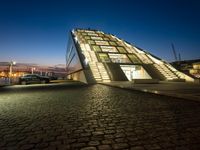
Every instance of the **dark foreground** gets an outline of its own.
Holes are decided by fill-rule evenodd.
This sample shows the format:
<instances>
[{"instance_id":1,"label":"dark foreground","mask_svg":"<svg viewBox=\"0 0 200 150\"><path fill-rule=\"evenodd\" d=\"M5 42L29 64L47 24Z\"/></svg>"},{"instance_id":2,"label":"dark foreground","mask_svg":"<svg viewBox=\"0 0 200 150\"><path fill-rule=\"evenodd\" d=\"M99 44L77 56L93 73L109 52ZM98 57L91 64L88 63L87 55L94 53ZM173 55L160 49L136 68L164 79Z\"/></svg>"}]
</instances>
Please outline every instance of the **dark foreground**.
<instances>
[{"instance_id":1,"label":"dark foreground","mask_svg":"<svg viewBox=\"0 0 200 150\"><path fill-rule=\"evenodd\" d=\"M19 149L63 149L106 150L113 149L150 150L154 149L185 150L200 150L200 102L189 101L144 93L119 89L101 85L95 85L87 86L76 83L65 84L45 85L16 86L12 87L1 87L0 92L0 150L8 149L12 150Z\"/></svg>"}]
</instances>

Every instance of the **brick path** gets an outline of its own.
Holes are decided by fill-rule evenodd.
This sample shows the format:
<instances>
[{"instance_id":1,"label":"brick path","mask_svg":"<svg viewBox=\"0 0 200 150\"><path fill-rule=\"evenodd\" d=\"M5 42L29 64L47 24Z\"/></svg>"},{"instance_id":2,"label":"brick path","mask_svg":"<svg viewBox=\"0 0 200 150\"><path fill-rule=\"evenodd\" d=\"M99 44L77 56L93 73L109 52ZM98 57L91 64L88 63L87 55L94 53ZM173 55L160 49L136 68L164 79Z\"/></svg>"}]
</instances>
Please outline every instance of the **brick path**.
<instances>
[{"instance_id":1,"label":"brick path","mask_svg":"<svg viewBox=\"0 0 200 150\"><path fill-rule=\"evenodd\" d=\"M67 85L58 85L53 87L36 87L20 88L16 87L0 92L0 150L8 149L11 150L41 149L52 150L57 149L61 150L64 149L99 150L120 149L141 150L154 150L158 149L167 150L200 150L200 102L188 101L172 98L133 91L127 91L102 85L82 86L75 86L71 87Z\"/></svg>"}]
</instances>

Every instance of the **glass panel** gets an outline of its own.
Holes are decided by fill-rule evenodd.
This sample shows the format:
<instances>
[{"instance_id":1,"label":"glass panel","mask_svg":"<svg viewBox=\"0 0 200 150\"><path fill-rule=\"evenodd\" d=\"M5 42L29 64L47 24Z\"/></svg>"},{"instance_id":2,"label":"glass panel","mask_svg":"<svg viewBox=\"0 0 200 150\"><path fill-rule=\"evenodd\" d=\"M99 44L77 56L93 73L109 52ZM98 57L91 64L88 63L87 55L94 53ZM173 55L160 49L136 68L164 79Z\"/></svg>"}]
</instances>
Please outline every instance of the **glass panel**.
<instances>
[{"instance_id":1,"label":"glass panel","mask_svg":"<svg viewBox=\"0 0 200 150\"><path fill-rule=\"evenodd\" d=\"M96 40L103 40L102 37L97 37L93 36L92 38L91 36L91 39Z\"/></svg>"},{"instance_id":2,"label":"glass panel","mask_svg":"<svg viewBox=\"0 0 200 150\"><path fill-rule=\"evenodd\" d=\"M98 36L98 34L94 33L88 33L89 36Z\"/></svg>"},{"instance_id":3,"label":"glass panel","mask_svg":"<svg viewBox=\"0 0 200 150\"><path fill-rule=\"evenodd\" d=\"M152 61L157 64L162 64L164 63L160 60L148 54L146 55L150 58L151 58Z\"/></svg>"},{"instance_id":4,"label":"glass panel","mask_svg":"<svg viewBox=\"0 0 200 150\"><path fill-rule=\"evenodd\" d=\"M110 38L112 41L117 41L115 37L116 36L111 35Z\"/></svg>"},{"instance_id":5,"label":"glass panel","mask_svg":"<svg viewBox=\"0 0 200 150\"><path fill-rule=\"evenodd\" d=\"M133 53L133 51L128 47L126 47L127 52L129 53Z\"/></svg>"},{"instance_id":6,"label":"glass panel","mask_svg":"<svg viewBox=\"0 0 200 150\"><path fill-rule=\"evenodd\" d=\"M108 54L112 62L117 63L131 63L126 54L109 54L111 53Z\"/></svg>"},{"instance_id":7,"label":"glass panel","mask_svg":"<svg viewBox=\"0 0 200 150\"><path fill-rule=\"evenodd\" d=\"M101 52L101 48L98 46L94 45L93 47L92 45L93 50L99 52Z\"/></svg>"},{"instance_id":8,"label":"glass panel","mask_svg":"<svg viewBox=\"0 0 200 150\"><path fill-rule=\"evenodd\" d=\"M108 42L111 44L109 45L116 46L118 45L114 42L112 41Z\"/></svg>"},{"instance_id":9,"label":"glass panel","mask_svg":"<svg viewBox=\"0 0 200 150\"><path fill-rule=\"evenodd\" d=\"M88 40L88 43L90 44L94 44L96 43L92 40Z\"/></svg>"},{"instance_id":10,"label":"glass panel","mask_svg":"<svg viewBox=\"0 0 200 150\"><path fill-rule=\"evenodd\" d=\"M96 33L94 31L88 30L84 30L85 32L90 33Z\"/></svg>"},{"instance_id":11,"label":"glass panel","mask_svg":"<svg viewBox=\"0 0 200 150\"><path fill-rule=\"evenodd\" d=\"M129 57L133 63L141 63L141 61L137 58L138 57L132 54L128 54Z\"/></svg>"},{"instance_id":12,"label":"glass panel","mask_svg":"<svg viewBox=\"0 0 200 150\"><path fill-rule=\"evenodd\" d=\"M86 33L82 33L83 36L84 34L84 36L88 34Z\"/></svg>"},{"instance_id":13,"label":"glass panel","mask_svg":"<svg viewBox=\"0 0 200 150\"><path fill-rule=\"evenodd\" d=\"M83 38L87 39L90 39L90 36L86 36Z\"/></svg>"},{"instance_id":14,"label":"glass panel","mask_svg":"<svg viewBox=\"0 0 200 150\"><path fill-rule=\"evenodd\" d=\"M101 33L99 33L100 38L101 37L103 37L105 36Z\"/></svg>"},{"instance_id":15,"label":"glass panel","mask_svg":"<svg viewBox=\"0 0 200 150\"><path fill-rule=\"evenodd\" d=\"M97 45L108 45L110 44L106 41L95 41Z\"/></svg>"},{"instance_id":16,"label":"glass panel","mask_svg":"<svg viewBox=\"0 0 200 150\"><path fill-rule=\"evenodd\" d=\"M99 57L102 63L103 62L110 62L110 60L107 54L105 53L99 53Z\"/></svg>"},{"instance_id":17,"label":"glass panel","mask_svg":"<svg viewBox=\"0 0 200 150\"><path fill-rule=\"evenodd\" d=\"M120 53L127 53L124 47L117 47L117 49L118 49Z\"/></svg>"},{"instance_id":18,"label":"glass panel","mask_svg":"<svg viewBox=\"0 0 200 150\"><path fill-rule=\"evenodd\" d=\"M145 53L141 50L135 47L133 48L138 52L136 53L140 53L144 54Z\"/></svg>"},{"instance_id":19,"label":"glass panel","mask_svg":"<svg viewBox=\"0 0 200 150\"><path fill-rule=\"evenodd\" d=\"M150 58L148 58L145 54L141 53L135 53L137 56L142 62L142 63L147 64L152 64L152 60L151 62Z\"/></svg>"},{"instance_id":20,"label":"glass panel","mask_svg":"<svg viewBox=\"0 0 200 150\"><path fill-rule=\"evenodd\" d=\"M79 32L84 32L84 30L78 29L76 30Z\"/></svg>"},{"instance_id":21,"label":"glass panel","mask_svg":"<svg viewBox=\"0 0 200 150\"><path fill-rule=\"evenodd\" d=\"M101 46L102 51L105 52L118 52L116 48L117 47L109 46Z\"/></svg>"},{"instance_id":22,"label":"glass panel","mask_svg":"<svg viewBox=\"0 0 200 150\"><path fill-rule=\"evenodd\" d=\"M132 47L128 47L125 49L129 52L127 53L136 53L135 49Z\"/></svg>"},{"instance_id":23,"label":"glass panel","mask_svg":"<svg viewBox=\"0 0 200 150\"><path fill-rule=\"evenodd\" d=\"M117 41L116 43L120 46L123 46L122 42Z\"/></svg>"},{"instance_id":24,"label":"glass panel","mask_svg":"<svg viewBox=\"0 0 200 150\"><path fill-rule=\"evenodd\" d=\"M104 40L109 41L109 38L105 37Z\"/></svg>"}]
</instances>

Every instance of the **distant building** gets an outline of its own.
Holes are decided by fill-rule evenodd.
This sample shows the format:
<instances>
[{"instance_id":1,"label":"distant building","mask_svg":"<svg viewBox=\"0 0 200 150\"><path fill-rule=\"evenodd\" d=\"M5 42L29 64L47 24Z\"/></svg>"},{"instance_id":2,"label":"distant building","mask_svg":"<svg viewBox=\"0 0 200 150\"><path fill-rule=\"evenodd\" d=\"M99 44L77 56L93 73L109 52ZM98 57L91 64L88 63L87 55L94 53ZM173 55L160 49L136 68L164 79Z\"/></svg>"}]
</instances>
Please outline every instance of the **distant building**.
<instances>
[{"instance_id":1,"label":"distant building","mask_svg":"<svg viewBox=\"0 0 200 150\"><path fill-rule=\"evenodd\" d=\"M185 74L177 70L167 62L129 43L110 34L106 34L101 31L93 30L76 29L70 32L70 33L66 55L66 68L67 74L69 79L78 80L87 83L105 82L116 81L121 81L144 80L146 81L151 80L181 81L193 81L193 79Z\"/></svg>"},{"instance_id":2,"label":"distant building","mask_svg":"<svg viewBox=\"0 0 200 150\"><path fill-rule=\"evenodd\" d=\"M174 67L183 72L186 74L187 74L195 78L199 78L200 80L200 59L196 59L192 60L188 60L173 62L171 63Z\"/></svg>"},{"instance_id":3,"label":"distant building","mask_svg":"<svg viewBox=\"0 0 200 150\"><path fill-rule=\"evenodd\" d=\"M48 76L52 77L52 76L60 78L64 78L66 75L65 65L61 65L51 66L43 66L35 64L25 63L16 63L16 65L13 65L12 68L12 77L16 77L16 78L21 76L25 74L33 74L31 73L42 75ZM9 77L9 62L0 62L0 77Z\"/></svg>"}]
</instances>

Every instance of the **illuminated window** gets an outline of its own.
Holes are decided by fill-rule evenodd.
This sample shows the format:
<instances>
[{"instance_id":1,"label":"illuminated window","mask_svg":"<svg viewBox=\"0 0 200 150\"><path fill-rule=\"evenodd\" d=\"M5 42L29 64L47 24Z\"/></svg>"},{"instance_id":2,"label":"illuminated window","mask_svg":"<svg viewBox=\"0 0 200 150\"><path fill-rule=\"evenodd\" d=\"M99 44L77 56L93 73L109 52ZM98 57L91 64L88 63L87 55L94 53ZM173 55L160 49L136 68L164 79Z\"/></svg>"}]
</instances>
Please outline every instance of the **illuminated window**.
<instances>
[{"instance_id":1,"label":"illuminated window","mask_svg":"<svg viewBox=\"0 0 200 150\"><path fill-rule=\"evenodd\" d=\"M88 43L90 44L94 44L96 43L92 40L88 40Z\"/></svg>"},{"instance_id":2,"label":"illuminated window","mask_svg":"<svg viewBox=\"0 0 200 150\"><path fill-rule=\"evenodd\" d=\"M91 39L96 40L103 40L102 37L93 37L95 36L91 37Z\"/></svg>"},{"instance_id":3,"label":"illuminated window","mask_svg":"<svg viewBox=\"0 0 200 150\"><path fill-rule=\"evenodd\" d=\"M133 54L128 54L128 56L131 60L133 63L141 63L141 61L137 58L138 57Z\"/></svg>"},{"instance_id":4,"label":"illuminated window","mask_svg":"<svg viewBox=\"0 0 200 150\"><path fill-rule=\"evenodd\" d=\"M126 47L126 51L129 53L133 53L133 51L128 47Z\"/></svg>"},{"instance_id":5,"label":"illuminated window","mask_svg":"<svg viewBox=\"0 0 200 150\"><path fill-rule=\"evenodd\" d=\"M117 41L116 43L120 46L124 46L122 42Z\"/></svg>"},{"instance_id":6,"label":"illuminated window","mask_svg":"<svg viewBox=\"0 0 200 150\"><path fill-rule=\"evenodd\" d=\"M116 48L117 47L109 46L101 46L102 51L105 52L118 52Z\"/></svg>"},{"instance_id":7,"label":"illuminated window","mask_svg":"<svg viewBox=\"0 0 200 150\"><path fill-rule=\"evenodd\" d=\"M88 33L89 36L98 36L98 34L94 33Z\"/></svg>"},{"instance_id":8,"label":"illuminated window","mask_svg":"<svg viewBox=\"0 0 200 150\"><path fill-rule=\"evenodd\" d=\"M104 40L109 41L109 38L105 37Z\"/></svg>"},{"instance_id":9,"label":"illuminated window","mask_svg":"<svg viewBox=\"0 0 200 150\"><path fill-rule=\"evenodd\" d=\"M128 47L132 47L129 43L125 42L123 43Z\"/></svg>"},{"instance_id":10,"label":"illuminated window","mask_svg":"<svg viewBox=\"0 0 200 150\"><path fill-rule=\"evenodd\" d=\"M108 43L113 46L117 46L117 44L115 42L111 41Z\"/></svg>"},{"instance_id":11,"label":"illuminated window","mask_svg":"<svg viewBox=\"0 0 200 150\"><path fill-rule=\"evenodd\" d=\"M136 53L140 53L144 54L145 53L141 50L135 47L133 48L138 52Z\"/></svg>"},{"instance_id":12,"label":"illuminated window","mask_svg":"<svg viewBox=\"0 0 200 150\"><path fill-rule=\"evenodd\" d=\"M88 34L84 32L83 31L82 35L85 36Z\"/></svg>"},{"instance_id":13,"label":"illuminated window","mask_svg":"<svg viewBox=\"0 0 200 150\"><path fill-rule=\"evenodd\" d=\"M103 37L105 36L101 33L97 34L101 37Z\"/></svg>"},{"instance_id":14,"label":"illuminated window","mask_svg":"<svg viewBox=\"0 0 200 150\"><path fill-rule=\"evenodd\" d=\"M112 54L110 53L108 54L112 62L117 63L131 63L129 59L126 54Z\"/></svg>"},{"instance_id":15,"label":"illuminated window","mask_svg":"<svg viewBox=\"0 0 200 150\"><path fill-rule=\"evenodd\" d=\"M85 36L84 38L88 40L89 38L90 40L90 36Z\"/></svg>"},{"instance_id":16,"label":"illuminated window","mask_svg":"<svg viewBox=\"0 0 200 150\"><path fill-rule=\"evenodd\" d=\"M85 32L90 33L96 33L94 31L88 30L84 30Z\"/></svg>"},{"instance_id":17,"label":"illuminated window","mask_svg":"<svg viewBox=\"0 0 200 150\"><path fill-rule=\"evenodd\" d=\"M144 54L142 53L135 53L137 56L142 62L142 63L147 64L152 64L152 63L151 59Z\"/></svg>"},{"instance_id":18,"label":"illuminated window","mask_svg":"<svg viewBox=\"0 0 200 150\"><path fill-rule=\"evenodd\" d=\"M103 62L110 62L110 60L107 54L105 53L98 53L99 57L102 63Z\"/></svg>"},{"instance_id":19,"label":"illuminated window","mask_svg":"<svg viewBox=\"0 0 200 150\"><path fill-rule=\"evenodd\" d=\"M148 54L147 55L151 60L157 64L163 64L163 61L160 60Z\"/></svg>"},{"instance_id":20,"label":"illuminated window","mask_svg":"<svg viewBox=\"0 0 200 150\"><path fill-rule=\"evenodd\" d=\"M95 41L97 45L108 45L110 44L106 41Z\"/></svg>"},{"instance_id":21,"label":"illuminated window","mask_svg":"<svg viewBox=\"0 0 200 150\"><path fill-rule=\"evenodd\" d=\"M127 53L124 47L117 47L117 49L118 49L120 53Z\"/></svg>"},{"instance_id":22,"label":"illuminated window","mask_svg":"<svg viewBox=\"0 0 200 150\"><path fill-rule=\"evenodd\" d=\"M93 45L92 47L94 51L101 52L101 48L99 46Z\"/></svg>"},{"instance_id":23,"label":"illuminated window","mask_svg":"<svg viewBox=\"0 0 200 150\"><path fill-rule=\"evenodd\" d=\"M79 32L84 32L84 30L78 29L76 30Z\"/></svg>"},{"instance_id":24,"label":"illuminated window","mask_svg":"<svg viewBox=\"0 0 200 150\"><path fill-rule=\"evenodd\" d=\"M81 33L80 32L76 32L75 30L74 34L77 35L81 35Z\"/></svg>"},{"instance_id":25,"label":"illuminated window","mask_svg":"<svg viewBox=\"0 0 200 150\"><path fill-rule=\"evenodd\" d=\"M113 41L117 41L116 37L112 35L111 34L110 39Z\"/></svg>"}]
</instances>

